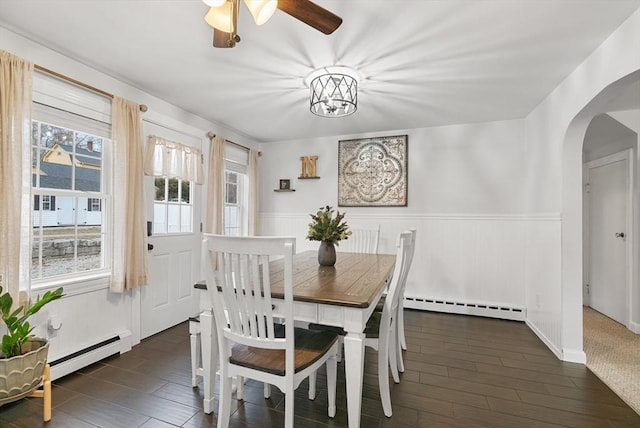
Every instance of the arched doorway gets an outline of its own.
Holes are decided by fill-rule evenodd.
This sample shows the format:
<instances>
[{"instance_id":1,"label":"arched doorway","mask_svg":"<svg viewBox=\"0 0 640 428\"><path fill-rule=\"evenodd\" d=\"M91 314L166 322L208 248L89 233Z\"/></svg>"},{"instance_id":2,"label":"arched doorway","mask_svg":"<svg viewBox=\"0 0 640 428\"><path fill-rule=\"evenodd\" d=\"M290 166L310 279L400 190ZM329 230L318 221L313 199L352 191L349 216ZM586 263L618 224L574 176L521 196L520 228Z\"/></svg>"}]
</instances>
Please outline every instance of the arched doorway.
<instances>
[{"instance_id":1,"label":"arched doorway","mask_svg":"<svg viewBox=\"0 0 640 428\"><path fill-rule=\"evenodd\" d=\"M583 265L583 190L582 185L583 163L583 145L587 128L595 116L610 110L616 99L623 97L629 87L640 81L640 69L610 84L583 107L570 123L566 132L563 149L562 198L563 202L561 243L562 265L562 343L582 341ZM633 207L634 213L632 258L633 258L632 298L633 306L630 320L636 323L640 321L640 292L638 284L638 204L638 190L640 184L636 175Z\"/></svg>"}]
</instances>

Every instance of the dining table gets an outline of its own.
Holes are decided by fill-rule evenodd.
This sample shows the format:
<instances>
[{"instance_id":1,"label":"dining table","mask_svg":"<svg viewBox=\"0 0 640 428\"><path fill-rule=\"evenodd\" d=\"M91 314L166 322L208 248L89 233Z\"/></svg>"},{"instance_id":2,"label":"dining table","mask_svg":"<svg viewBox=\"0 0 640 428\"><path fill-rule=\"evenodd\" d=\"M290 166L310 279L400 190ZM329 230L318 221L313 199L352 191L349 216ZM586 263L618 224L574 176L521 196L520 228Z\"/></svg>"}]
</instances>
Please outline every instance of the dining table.
<instances>
[{"instance_id":1,"label":"dining table","mask_svg":"<svg viewBox=\"0 0 640 428\"><path fill-rule=\"evenodd\" d=\"M364 368L365 342L364 329L382 294L395 266L395 255L339 252L334 266L320 266L317 259L317 251L304 251L293 255L293 283L294 317L296 322L311 323L340 327L345 331L344 342L344 357L348 420L349 427L360 427ZM194 285L200 291L200 327L203 370L204 402L204 413L211 413L213 409L213 394L218 355L217 350L217 336L211 302L205 281L200 281ZM284 297L284 260L270 260L269 267L273 302L277 310L278 300Z\"/></svg>"}]
</instances>

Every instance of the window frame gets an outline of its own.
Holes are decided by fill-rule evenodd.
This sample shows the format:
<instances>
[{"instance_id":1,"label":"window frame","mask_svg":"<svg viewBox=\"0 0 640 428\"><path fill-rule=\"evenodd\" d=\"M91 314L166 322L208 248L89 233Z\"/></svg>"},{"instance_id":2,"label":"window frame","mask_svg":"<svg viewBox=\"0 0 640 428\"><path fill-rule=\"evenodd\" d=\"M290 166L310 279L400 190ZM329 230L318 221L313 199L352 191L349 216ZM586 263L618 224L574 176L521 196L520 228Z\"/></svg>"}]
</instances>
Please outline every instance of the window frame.
<instances>
[{"instance_id":1,"label":"window frame","mask_svg":"<svg viewBox=\"0 0 640 428\"><path fill-rule=\"evenodd\" d=\"M195 194L194 187L196 182L190 181L186 181L179 178L164 176L153 176L154 189L153 212L153 227L152 234L159 236L180 236L189 235L195 233L194 226L195 211L193 201ZM168 222L169 214L169 210L171 206L178 206L178 225L181 230L183 225L182 220L183 212L182 207L190 207L189 223L190 230L186 231L169 231L169 226ZM165 225L164 230L159 230L155 227L158 223L156 220L156 210L158 206L163 206ZM170 180L177 180L178 197L177 201L169 200L169 184ZM155 192L156 182L159 179L164 180L164 200L155 199L156 191ZM189 183L189 197L188 202L184 202L183 193L183 182Z\"/></svg>"}]
</instances>

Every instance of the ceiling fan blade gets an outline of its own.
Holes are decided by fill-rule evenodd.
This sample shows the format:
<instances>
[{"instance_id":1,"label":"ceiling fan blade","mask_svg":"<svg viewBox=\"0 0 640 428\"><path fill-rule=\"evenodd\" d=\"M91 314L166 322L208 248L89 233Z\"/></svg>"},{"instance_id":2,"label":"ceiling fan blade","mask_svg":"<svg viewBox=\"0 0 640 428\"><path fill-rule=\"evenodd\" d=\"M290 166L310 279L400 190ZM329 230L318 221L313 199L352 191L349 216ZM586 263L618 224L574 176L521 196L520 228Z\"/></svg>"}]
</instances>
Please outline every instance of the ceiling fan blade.
<instances>
[{"instance_id":1,"label":"ceiling fan blade","mask_svg":"<svg viewBox=\"0 0 640 428\"><path fill-rule=\"evenodd\" d=\"M308 0L278 0L278 8L284 12L327 35L332 33L342 24L342 18Z\"/></svg>"}]
</instances>

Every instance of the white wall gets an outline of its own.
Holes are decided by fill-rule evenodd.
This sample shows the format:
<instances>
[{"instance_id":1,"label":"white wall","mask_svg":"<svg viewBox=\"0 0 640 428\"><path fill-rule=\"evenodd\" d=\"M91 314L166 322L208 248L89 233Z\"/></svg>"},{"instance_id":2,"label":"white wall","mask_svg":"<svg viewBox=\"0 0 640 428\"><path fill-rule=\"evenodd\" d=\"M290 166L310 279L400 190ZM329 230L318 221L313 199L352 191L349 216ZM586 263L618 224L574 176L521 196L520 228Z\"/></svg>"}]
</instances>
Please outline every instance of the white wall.
<instances>
[{"instance_id":1,"label":"white wall","mask_svg":"<svg viewBox=\"0 0 640 428\"><path fill-rule=\"evenodd\" d=\"M140 291L135 291L116 294L108 292L108 277L65 286L65 297L53 303L38 314L33 323L36 327L35 333L50 338L49 360L52 361L66 356L116 335L127 338L119 351L125 351L140 339ZM0 49L13 53L46 68L57 72L105 91L148 106L148 110L144 115L144 120L167 128L167 132L175 130L204 138L207 132L212 131L245 146L256 147L256 142L243 135L194 115L114 78L5 29L0 26ZM56 333L47 328L48 320L53 317L62 325ZM206 160L208 155L208 147L203 147ZM36 297L38 291L31 293ZM199 277L199 272L195 272L195 276Z\"/></svg>"},{"instance_id":2,"label":"white wall","mask_svg":"<svg viewBox=\"0 0 640 428\"><path fill-rule=\"evenodd\" d=\"M391 253L399 232L409 227L418 227L415 262L410 273L406 294L413 297L446 299L468 302L486 302L521 308L524 304L525 233L528 222L539 221L524 214L524 175L526 160L524 156L523 121L515 120L419 129L389 131L379 135L408 135L408 207L344 207L347 221L352 223L371 222L381 223L380 252ZM337 207L337 172L338 140L372 136L376 135L347 135L328 138L290 141L271 144L264 148L261 160L261 234L297 236L297 250L316 249L320 243L305 240L310 213L327 204ZM317 180L297 180L301 167L300 156L317 155ZM275 193L279 179L290 178L294 192Z\"/></svg>"},{"instance_id":3,"label":"white wall","mask_svg":"<svg viewBox=\"0 0 640 428\"><path fill-rule=\"evenodd\" d=\"M589 123L622 88L615 84L640 69L640 9L625 22L542 102L525 120L527 170L526 199L525 204L527 212L561 216L558 221L538 224L528 231L527 250L532 256L527 259L526 274L526 301L529 325L563 360L585 362L582 343L582 145L586 129ZM560 265L548 257L560 254ZM533 310L539 301L541 310ZM546 269L546 263L550 263L550 269Z\"/></svg>"}]
</instances>

